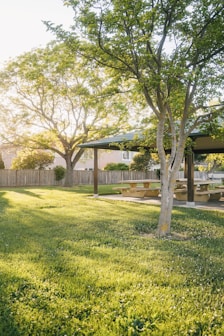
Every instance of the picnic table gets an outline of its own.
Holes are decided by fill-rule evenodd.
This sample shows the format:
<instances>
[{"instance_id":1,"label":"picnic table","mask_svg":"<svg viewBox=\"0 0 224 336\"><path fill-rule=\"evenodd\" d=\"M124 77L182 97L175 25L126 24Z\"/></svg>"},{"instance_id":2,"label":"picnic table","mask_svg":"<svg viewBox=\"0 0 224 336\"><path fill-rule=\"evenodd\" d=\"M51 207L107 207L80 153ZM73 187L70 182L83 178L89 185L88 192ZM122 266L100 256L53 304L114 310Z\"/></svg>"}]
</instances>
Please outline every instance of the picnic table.
<instances>
[{"instance_id":1,"label":"picnic table","mask_svg":"<svg viewBox=\"0 0 224 336\"><path fill-rule=\"evenodd\" d=\"M194 200L199 202L203 202L212 201L212 200L216 201L220 200L220 199L224 193L224 188L209 189L209 185L217 183L215 181L207 180L195 180L194 183ZM187 179L180 179L176 181L176 187L174 191L177 200L186 201L187 199L187 187L186 185Z\"/></svg>"},{"instance_id":2,"label":"picnic table","mask_svg":"<svg viewBox=\"0 0 224 336\"><path fill-rule=\"evenodd\" d=\"M156 179L145 179L141 180L125 180L119 181L119 183L124 184L128 184L128 186L124 187L125 186L113 188L116 190L119 190L124 197L141 197L139 198L148 197L158 197L158 196L160 192L160 187L152 187L151 184L154 183L160 183L160 180Z\"/></svg>"},{"instance_id":3,"label":"picnic table","mask_svg":"<svg viewBox=\"0 0 224 336\"><path fill-rule=\"evenodd\" d=\"M158 197L161 191L161 188L157 186L156 187L152 186L152 183L159 183L160 185L160 180L156 179L145 179L141 180L123 180L118 182L122 184L127 184L127 186L115 187L114 190L118 190L124 197L135 197L139 198L150 197ZM194 184L194 199L196 202L200 202L217 201L221 199L222 195L224 195L224 185L223 188L209 189L209 185L216 183L216 181L195 179ZM176 186L174 192L176 199L182 201L187 201L187 179L176 179Z\"/></svg>"}]
</instances>

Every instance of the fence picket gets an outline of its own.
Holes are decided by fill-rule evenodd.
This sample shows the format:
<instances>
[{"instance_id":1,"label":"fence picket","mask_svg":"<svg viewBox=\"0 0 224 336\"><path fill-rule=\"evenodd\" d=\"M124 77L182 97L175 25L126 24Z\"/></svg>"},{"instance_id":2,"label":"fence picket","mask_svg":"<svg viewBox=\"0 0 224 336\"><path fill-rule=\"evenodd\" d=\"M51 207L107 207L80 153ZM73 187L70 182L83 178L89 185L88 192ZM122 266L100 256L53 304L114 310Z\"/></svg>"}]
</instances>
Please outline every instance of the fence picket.
<instances>
[{"instance_id":1,"label":"fence picket","mask_svg":"<svg viewBox=\"0 0 224 336\"><path fill-rule=\"evenodd\" d=\"M36 186L63 186L64 182L64 179L60 181L55 181L55 175L53 170L20 170L2 169L0 172L0 187L13 187ZM123 171L99 171L99 184L113 184L117 183L122 180L129 179L135 179L156 178L156 172L145 172ZM93 171L83 171L73 170L73 177L74 185L93 185Z\"/></svg>"},{"instance_id":2,"label":"fence picket","mask_svg":"<svg viewBox=\"0 0 224 336\"><path fill-rule=\"evenodd\" d=\"M13 187L36 186L63 186L64 182L64 179L60 181L55 181L55 175L53 170L22 170L0 169L0 187ZM98 184L113 184L117 183L122 180L137 179L153 179L157 178L155 171L144 172L130 171L99 171L98 178ZM74 185L93 185L93 171L89 171L73 170L73 177ZM204 172L195 172L195 178L206 179L208 178L208 174ZM179 171L178 177L180 178L184 177L184 173ZM220 179L223 178L223 173L213 177L215 178L219 177Z\"/></svg>"}]
</instances>

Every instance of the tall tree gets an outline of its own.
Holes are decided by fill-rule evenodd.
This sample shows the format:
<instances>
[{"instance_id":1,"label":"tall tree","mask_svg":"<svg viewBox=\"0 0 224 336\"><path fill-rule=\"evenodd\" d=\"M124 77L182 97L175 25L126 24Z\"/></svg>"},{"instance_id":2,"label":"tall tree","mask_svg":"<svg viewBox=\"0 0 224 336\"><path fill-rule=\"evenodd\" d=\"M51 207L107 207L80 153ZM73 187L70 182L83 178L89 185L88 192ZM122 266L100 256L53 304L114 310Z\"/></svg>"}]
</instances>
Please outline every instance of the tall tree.
<instances>
[{"instance_id":1,"label":"tall tree","mask_svg":"<svg viewBox=\"0 0 224 336\"><path fill-rule=\"evenodd\" d=\"M101 0L66 0L64 5L71 6L74 11L74 24L70 32L64 32L62 28L48 22L48 28L52 30L74 50L87 58L96 60L99 64L112 68L118 78L135 79L137 89L142 92L148 105L157 118L157 138L156 142L161 165L161 187L162 191L161 206L158 228L158 236L164 236L170 233L173 198L176 176L183 158L185 143L191 131L211 118L213 111L217 111L217 106L208 108L208 100L222 95L223 86L224 16L224 4L218 0L188 0L184 1L174 0ZM170 155L166 155L167 133L169 137Z\"/></svg>"},{"instance_id":2,"label":"tall tree","mask_svg":"<svg viewBox=\"0 0 224 336\"><path fill-rule=\"evenodd\" d=\"M66 161L66 171L65 186L72 186L72 171L80 158L84 150L77 146L91 138L98 138L115 132L124 125L128 126L127 114L123 94L118 93L118 83L110 79L105 70L100 69L93 61L87 63L80 57L74 55L63 43L59 44L52 43L43 49L38 49L24 54L9 62L0 74L1 114L1 122L4 122L4 131L2 135L9 141L32 148L47 149L59 154ZM116 100L113 96L116 91Z\"/></svg>"}]
</instances>

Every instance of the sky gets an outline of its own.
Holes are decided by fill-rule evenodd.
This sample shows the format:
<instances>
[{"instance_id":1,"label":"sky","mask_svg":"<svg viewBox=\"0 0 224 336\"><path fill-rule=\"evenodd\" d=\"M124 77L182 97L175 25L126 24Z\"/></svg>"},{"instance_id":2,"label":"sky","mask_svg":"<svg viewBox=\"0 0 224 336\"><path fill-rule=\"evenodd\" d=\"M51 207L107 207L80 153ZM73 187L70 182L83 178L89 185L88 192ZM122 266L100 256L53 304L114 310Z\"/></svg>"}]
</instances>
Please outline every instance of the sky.
<instances>
[{"instance_id":1,"label":"sky","mask_svg":"<svg viewBox=\"0 0 224 336\"><path fill-rule=\"evenodd\" d=\"M46 31L46 27L41 20L50 21L56 24L62 24L66 28L72 25L73 10L64 6L62 0L0 0L0 65L2 65L9 60L18 56L37 47L44 47L49 42L55 38L54 34Z\"/></svg>"}]
</instances>

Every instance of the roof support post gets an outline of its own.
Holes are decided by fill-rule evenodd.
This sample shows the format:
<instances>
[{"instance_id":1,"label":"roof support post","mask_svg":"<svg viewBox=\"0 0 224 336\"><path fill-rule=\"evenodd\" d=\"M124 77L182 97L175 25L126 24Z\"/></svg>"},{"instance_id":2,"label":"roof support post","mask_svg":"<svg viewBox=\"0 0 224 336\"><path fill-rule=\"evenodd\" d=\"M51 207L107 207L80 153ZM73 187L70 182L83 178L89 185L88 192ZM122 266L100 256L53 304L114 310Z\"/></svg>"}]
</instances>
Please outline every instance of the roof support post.
<instances>
[{"instance_id":1,"label":"roof support post","mask_svg":"<svg viewBox=\"0 0 224 336\"><path fill-rule=\"evenodd\" d=\"M187 201L187 205L192 206L194 206L195 205L194 200L194 154L192 150L189 150L187 153L187 157L185 158L185 162L187 166Z\"/></svg>"},{"instance_id":2,"label":"roof support post","mask_svg":"<svg viewBox=\"0 0 224 336\"><path fill-rule=\"evenodd\" d=\"M93 174L94 180L94 197L98 197L98 149L96 148L94 148L94 170Z\"/></svg>"}]
</instances>

